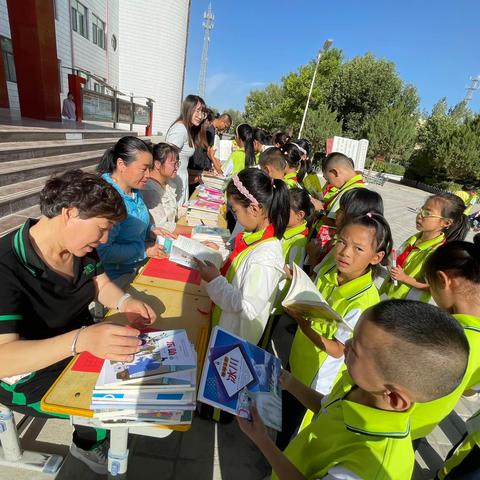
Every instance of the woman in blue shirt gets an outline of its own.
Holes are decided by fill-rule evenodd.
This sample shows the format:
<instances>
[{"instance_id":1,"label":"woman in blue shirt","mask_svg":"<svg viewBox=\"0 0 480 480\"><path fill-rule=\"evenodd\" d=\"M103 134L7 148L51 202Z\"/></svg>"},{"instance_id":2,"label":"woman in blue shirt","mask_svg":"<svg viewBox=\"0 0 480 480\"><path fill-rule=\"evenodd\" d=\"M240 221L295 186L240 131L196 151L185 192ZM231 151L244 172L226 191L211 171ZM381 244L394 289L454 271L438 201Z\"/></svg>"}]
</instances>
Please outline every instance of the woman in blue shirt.
<instances>
[{"instance_id":1,"label":"woman in blue shirt","mask_svg":"<svg viewBox=\"0 0 480 480\"><path fill-rule=\"evenodd\" d=\"M113 146L106 150L97 168L102 177L120 193L125 204L128 216L125 220L116 224L111 230L108 241L97 249L107 274L118 285L125 288L132 281L138 269L148 257L160 258L164 256L162 248L154 242L156 234L165 234L164 230L152 228L148 210L139 191L145 187L152 163L152 155L150 147L142 140L133 136L124 136Z\"/></svg>"}]
</instances>

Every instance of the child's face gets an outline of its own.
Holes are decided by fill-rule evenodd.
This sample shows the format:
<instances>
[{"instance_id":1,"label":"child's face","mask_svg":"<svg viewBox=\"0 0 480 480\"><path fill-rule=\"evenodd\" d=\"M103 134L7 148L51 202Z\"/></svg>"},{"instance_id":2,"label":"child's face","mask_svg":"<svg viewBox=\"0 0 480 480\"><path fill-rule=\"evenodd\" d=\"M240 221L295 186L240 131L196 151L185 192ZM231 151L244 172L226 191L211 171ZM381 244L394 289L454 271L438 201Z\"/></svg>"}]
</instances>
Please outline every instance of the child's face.
<instances>
[{"instance_id":1,"label":"child's face","mask_svg":"<svg viewBox=\"0 0 480 480\"><path fill-rule=\"evenodd\" d=\"M439 233L447 227L452 224L452 220L444 218L442 215L442 202L436 199L428 199L416 215L416 227L419 231L428 233L431 232L437 232Z\"/></svg>"},{"instance_id":2,"label":"child's face","mask_svg":"<svg viewBox=\"0 0 480 480\"><path fill-rule=\"evenodd\" d=\"M345 346L345 363L349 374L356 385L366 391L375 394L380 394L385 388L385 383L380 370L377 366L375 359L375 350L378 345L382 345L390 341L391 336L386 332L378 327L368 319L368 311L361 316L355 328L354 334L352 339L348 340Z\"/></svg>"},{"instance_id":3,"label":"child's face","mask_svg":"<svg viewBox=\"0 0 480 480\"><path fill-rule=\"evenodd\" d=\"M300 209L297 213L292 209L290 209L290 213L288 225L287 226L288 228L297 226L301 224L304 220L305 213L301 210Z\"/></svg>"},{"instance_id":4,"label":"child's face","mask_svg":"<svg viewBox=\"0 0 480 480\"><path fill-rule=\"evenodd\" d=\"M263 213L263 209L261 207L257 207L251 204L247 208L238 202L232 197L229 198L229 203L233 212L235 215L238 222L243 226L245 231L250 232L256 231L258 229L259 225L263 223L265 217Z\"/></svg>"},{"instance_id":5,"label":"child's face","mask_svg":"<svg viewBox=\"0 0 480 480\"><path fill-rule=\"evenodd\" d=\"M375 233L373 229L360 225L348 225L339 232L337 241L335 247L335 256L338 271L353 279L363 275L369 266L377 264L382 260L385 252L376 252L375 237Z\"/></svg>"},{"instance_id":6,"label":"child's face","mask_svg":"<svg viewBox=\"0 0 480 480\"><path fill-rule=\"evenodd\" d=\"M345 183L347 179L344 171L340 166L335 168L330 168L324 172L323 170L323 175L327 182L337 188L341 188Z\"/></svg>"}]
</instances>

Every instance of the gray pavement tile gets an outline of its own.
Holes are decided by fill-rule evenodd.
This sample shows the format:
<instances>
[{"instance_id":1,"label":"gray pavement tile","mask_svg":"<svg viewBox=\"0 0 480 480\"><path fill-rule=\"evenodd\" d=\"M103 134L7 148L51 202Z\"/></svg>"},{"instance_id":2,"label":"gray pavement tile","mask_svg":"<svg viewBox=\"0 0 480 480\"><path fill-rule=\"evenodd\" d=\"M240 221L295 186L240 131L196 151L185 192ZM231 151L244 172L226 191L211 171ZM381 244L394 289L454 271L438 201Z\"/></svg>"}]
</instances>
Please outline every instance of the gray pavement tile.
<instances>
[{"instance_id":1,"label":"gray pavement tile","mask_svg":"<svg viewBox=\"0 0 480 480\"><path fill-rule=\"evenodd\" d=\"M221 480L222 478L218 465L214 465L214 459L211 457L201 460L188 460L182 459L177 461L175 472L175 480L191 480L195 479L204 480ZM249 478L248 476L243 478Z\"/></svg>"},{"instance_id":2,"label":"gray pavement tile","mask_svg":"<svg viewBox=\"0 0 480 480\"><path fill-rule=\"evenodd\" d=\"M192 428L188 432L184 432L181 444L179 458L184 459L191 459L202 460L210 458L213 458L215 449L216 425L214 422L197 417L195 417L193 421Z\"/></svg>"},{"instance_id":3,"label":"gray pavement tile","mask_svg":"<svg viewBox=\"0 0 480 480\"><path fill-rule=\"evenodd\" d=\"M175 460L173 459L167 460L162 458L139 455L130 455L128 469L126 476L124 475L128 480L141 480L145 479L160 480L173 480L178 478L175 474ZM199 476L197 477L189 477L192 478L204 478Z\"/></svg>"},{"instance_id":4,"label":"gray pavement tile","mask_svg":"<svg viewBox=\"0 0 480 480\"><path fill-rule=\"evenodd\" d=\"M174 432L165 438L154 438L141 435L131 435L133 438L130 449L130 456L133 457L139 455L162 458L174 459L178 457L180 452L180 445L183 438L184 432Z\"/></svg>"}]
</instances>

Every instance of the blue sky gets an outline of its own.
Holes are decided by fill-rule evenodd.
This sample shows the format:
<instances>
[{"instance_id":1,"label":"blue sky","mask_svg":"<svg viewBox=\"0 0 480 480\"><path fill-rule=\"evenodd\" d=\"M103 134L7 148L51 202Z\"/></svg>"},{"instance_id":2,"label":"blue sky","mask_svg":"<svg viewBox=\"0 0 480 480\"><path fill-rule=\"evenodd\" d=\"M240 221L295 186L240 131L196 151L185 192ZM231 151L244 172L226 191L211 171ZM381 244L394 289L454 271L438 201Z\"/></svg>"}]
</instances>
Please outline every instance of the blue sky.
<instances>
[{"instance_id":1,"label":"blue sky","mask_svg":"<svg viewBox=\"0 0 480 480\"><path fill-rule=\"evenodd\" d=\"M416 85L421 99L421 108L429 110L439 98L446 96L451 106L463 98L471 76L480 75L480 2L476 0L366 0L327 1L321 0L212 0L212 6L215 16L215 25L211 37L205 101L218 109L235 108L243 111L245 99L251 89L264 87L271 82L279 82L282 76L313 59L326 38L332 38L336 47L342 49L346 60L370 51L378 57L393 60L403 81ZM208 5L208 0L192 0L187 58L185 93L197 93L199 68L203 41L202 16ZM475 112L480 112L480 88L475 94L470 106Z\"/></svg>"}]
</instances>

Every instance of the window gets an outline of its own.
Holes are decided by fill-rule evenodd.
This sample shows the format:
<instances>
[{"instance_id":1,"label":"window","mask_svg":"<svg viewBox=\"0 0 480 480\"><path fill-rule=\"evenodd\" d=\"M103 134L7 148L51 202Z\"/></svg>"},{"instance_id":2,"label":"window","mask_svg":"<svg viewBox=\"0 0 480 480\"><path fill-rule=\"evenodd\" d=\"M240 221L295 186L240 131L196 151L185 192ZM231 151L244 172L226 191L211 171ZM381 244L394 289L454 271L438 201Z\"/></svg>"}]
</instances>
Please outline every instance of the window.
<instances>
[{"instance_id":1,"label":"window","mask_svg":"<svg viewBox=\"0 0 480 480\"><path fill-rule=\"evenodd\" d=\"M0 47L3 59L4 66L5 72L6 80L12 82L17 82L15 68L12 44L11 40L5 37L0 36Z\"/></svg>"},{"instance_id":2,"label":"window","mask_svg":"<svg viewBox=\"0 0 480 480\"><path fill-rule=\"evenodd\" d=\"M92 39L94 44L98 45L101 49L106 49L105 38L105 23L95 15L93 13L92 18Z\"/></svg>"},{"instance_id":3,"label":"window","mask_svg":"<svg viewBox=\"0 0 480 480\"><path fill-rule=\"evenodd\" d=\"M71 9L72 25L72 29L77 32L84 37L88 39L88 11L86 7L82 4L76 0L71 0Z\"/></svg>"},{"instance_id":4,"label":"window","mask_svg":"<svg viewBox=\"0 0 480 480\"><path fill-rule=\"evenodd\" d=\"M104 94L106 93L105 89L105 85L95 82L94 83L94 90L95 92Z\"/></svg>"},{"instance_id":5,"label":"window","mask_svg":"<svg viewBox=\"0 0 480 480\"><path fill-rule=\"evenodd\" d=\"M111 41L111 45L114 52L115 50L116 52L118 43L116 36L114 35L112 35Z\"/></svg>"}]
</instances>

